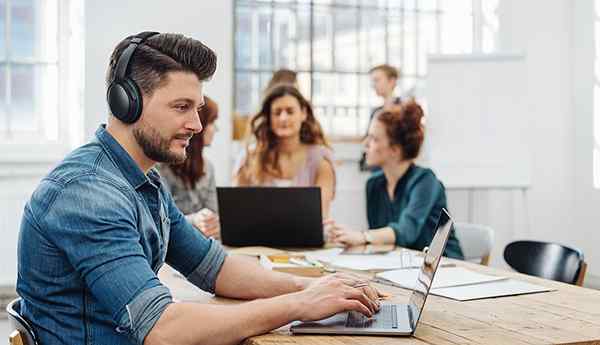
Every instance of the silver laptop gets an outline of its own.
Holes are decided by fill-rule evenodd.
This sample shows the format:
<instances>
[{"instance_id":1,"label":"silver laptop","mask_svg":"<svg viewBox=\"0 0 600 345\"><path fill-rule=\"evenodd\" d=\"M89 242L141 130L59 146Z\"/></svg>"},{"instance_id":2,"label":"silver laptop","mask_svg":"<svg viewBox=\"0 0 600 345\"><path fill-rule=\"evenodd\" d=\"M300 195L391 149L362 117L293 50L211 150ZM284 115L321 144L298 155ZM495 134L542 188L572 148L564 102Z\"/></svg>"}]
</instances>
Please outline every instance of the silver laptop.
<instances>
[{"instance_id":1,"label":"silver laptop","mask_svg":"<svg viewBox=\"0 0 600 345\"><path fill-rule=\"evenodd\" d=\"M337 314L331 317L319 321L309 322L295 322L290 329L293 334L341 334L364 335L383 335L406 336L414 334L422 312L427 297L453 225L453 221L444 208L440 215L435 235L429 249L426 254L414 289L407 304L382 304L380 311L370 318L354 311Z\"/></svg>"}]
</instances>

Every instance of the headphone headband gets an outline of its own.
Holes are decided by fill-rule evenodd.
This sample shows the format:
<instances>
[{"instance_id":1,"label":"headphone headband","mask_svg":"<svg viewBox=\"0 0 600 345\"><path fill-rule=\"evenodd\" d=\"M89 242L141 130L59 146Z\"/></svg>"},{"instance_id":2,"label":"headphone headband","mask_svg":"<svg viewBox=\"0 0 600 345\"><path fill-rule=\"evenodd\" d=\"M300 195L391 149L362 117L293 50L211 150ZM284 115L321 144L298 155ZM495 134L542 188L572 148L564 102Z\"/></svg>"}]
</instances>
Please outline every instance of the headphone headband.
<instances>
[{"instance_id":1,"label":"headphone headband","mask_svg":"<svg viewBox=\"0 0 600 345\"><path fill-rule=\"evenodd\" d=\"M140 45L146 40L151 37L159 34L159 32L155 32L145 31L147 32L142 32L132 37L129 44L121 54L118 59L115 70L115 74L113 80L121 80L125 78L127 74L129 63L133 54L139 45Z\"/></svg>"}]
</instances>

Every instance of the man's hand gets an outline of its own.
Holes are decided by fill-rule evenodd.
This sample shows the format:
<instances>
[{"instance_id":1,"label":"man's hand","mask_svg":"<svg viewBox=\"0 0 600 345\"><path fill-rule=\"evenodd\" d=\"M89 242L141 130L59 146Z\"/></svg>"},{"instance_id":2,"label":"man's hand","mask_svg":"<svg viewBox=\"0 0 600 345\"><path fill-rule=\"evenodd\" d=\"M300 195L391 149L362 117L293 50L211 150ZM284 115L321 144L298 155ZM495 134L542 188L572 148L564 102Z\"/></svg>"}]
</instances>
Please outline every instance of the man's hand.
<instances>
[{"instance_id":1,"label":"man's hand","mask_svg":"<svg viewBox=\"0 0 600 345\"><path fill-rule=\"evenodd\" d=\"M299 320L305 321L320 320L341 312L348 311L356 311L370 317L380 309L379 298L386 295L380 293L373 287L369 285L368 281L362 278L351 274L340 273L338 274L330 275L314 280L302 291L296 294L296 300L299 306Z\"/></svg>"},{"instance_id":2,"label":"man's hand","mask_svg":"<svg viewBox=\"0 0 600 345\"><path fill-rule=\"evenodd\" d=\"M208 237L219 238L220 236L220 227L219 218L217 214L209 209L205 208L198 212L193 215L192 220L192 224L206 236Z\"/></svg>"}]
</instances>

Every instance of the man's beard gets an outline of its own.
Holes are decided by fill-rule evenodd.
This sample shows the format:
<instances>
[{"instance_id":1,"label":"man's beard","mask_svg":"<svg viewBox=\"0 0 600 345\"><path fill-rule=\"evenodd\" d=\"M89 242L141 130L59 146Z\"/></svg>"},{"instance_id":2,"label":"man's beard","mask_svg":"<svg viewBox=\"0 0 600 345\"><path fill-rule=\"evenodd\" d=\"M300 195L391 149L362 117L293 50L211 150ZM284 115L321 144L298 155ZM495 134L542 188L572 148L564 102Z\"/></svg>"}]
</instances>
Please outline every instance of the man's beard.
<instances>
[{"instance_id":1,"label":"man's beard","mask_svg":"<svg viewBox=\"0 0 600 345\"><path fill-rule=\"evenodd\" d=\"M177 138L176 136L172 138L166 139L162 137L157 129L146 123L140 121L133 130L133 135L147 157L153 161L171 164L179 164L186 160L186 154L185 152L181 155L174 153L170 151L170 145L172 140Z\"/></svg>"}]
</instances>

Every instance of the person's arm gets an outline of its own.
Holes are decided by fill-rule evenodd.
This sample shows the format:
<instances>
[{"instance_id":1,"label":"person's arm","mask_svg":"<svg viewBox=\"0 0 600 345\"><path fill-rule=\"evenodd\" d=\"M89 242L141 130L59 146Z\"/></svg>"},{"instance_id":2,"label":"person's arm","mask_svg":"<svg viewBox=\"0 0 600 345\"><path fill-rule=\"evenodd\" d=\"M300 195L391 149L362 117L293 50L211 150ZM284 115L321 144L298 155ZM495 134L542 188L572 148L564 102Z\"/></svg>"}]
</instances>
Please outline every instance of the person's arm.
<instances>
[{"instance_id":1,"label":"person's arm","mask_svg":"<svg viewBox=\"0 0 600 345\"><path fill-rule=\"evenodd\" d=\"M389 223L387 227L369 230L369 235L373 244L394 244L405 247L410 247L417 239L420 235L427 220L433 209L438 198L443 191L439 182L433 174L427 174L420 177L410 192L411 194L408 204L397 220ZM363 232L353 231L341 225L334 225L332 231L335 242L347 245L361 245L366 243L366 237Z\"/></svg>"},{"instance_id":2,"label":"person's arm","mask_svg":"<svg viewBox=\"0 0 600 345\"><path fill-rule=\"evenodd\" d=\"M186 303L175 303L168 306L146 338L145 345L160 345L175 344L179 345L196 344L236 344L251 336L261 334L289 323L296 320L309 321L322 319L344 311L357 311L369 317L379 309L379 303L371 300L360 289L353 287L342 277L331 275L317 280L304 290L297 292L266 299L261 299L236 305L213 305Z\"/></svg>"},{"instance_id":3,"label":"person's arm","mask_svg":"<svg viewBox=\"0 0 600 345\"><path fill-rule=\"evenodd\" d=\"M435 176L431 173L427 173L421 176L410 191L409 201L406 207L397 220L388 224L389 228L393 229L395 236L395 241L396 245L404 247L409 247L413 245L419 237L424 229L426 222L437 202L443 192L442 186Z\"/></svg>"},{"instance_id":4,"label":"person's arm","mask_svg":"<svg viewBox=\"0 0 600 345\"><path fill-rule=\"evenodd\" d=\"M333 164L334 163L327 159L321 159L317 170L316 177L316 185L321 188L321 195L322 211L323 219L327 219L329 217L330 205L334 197L335 189L335 173Z\"/></svg>"}]
</instances>

